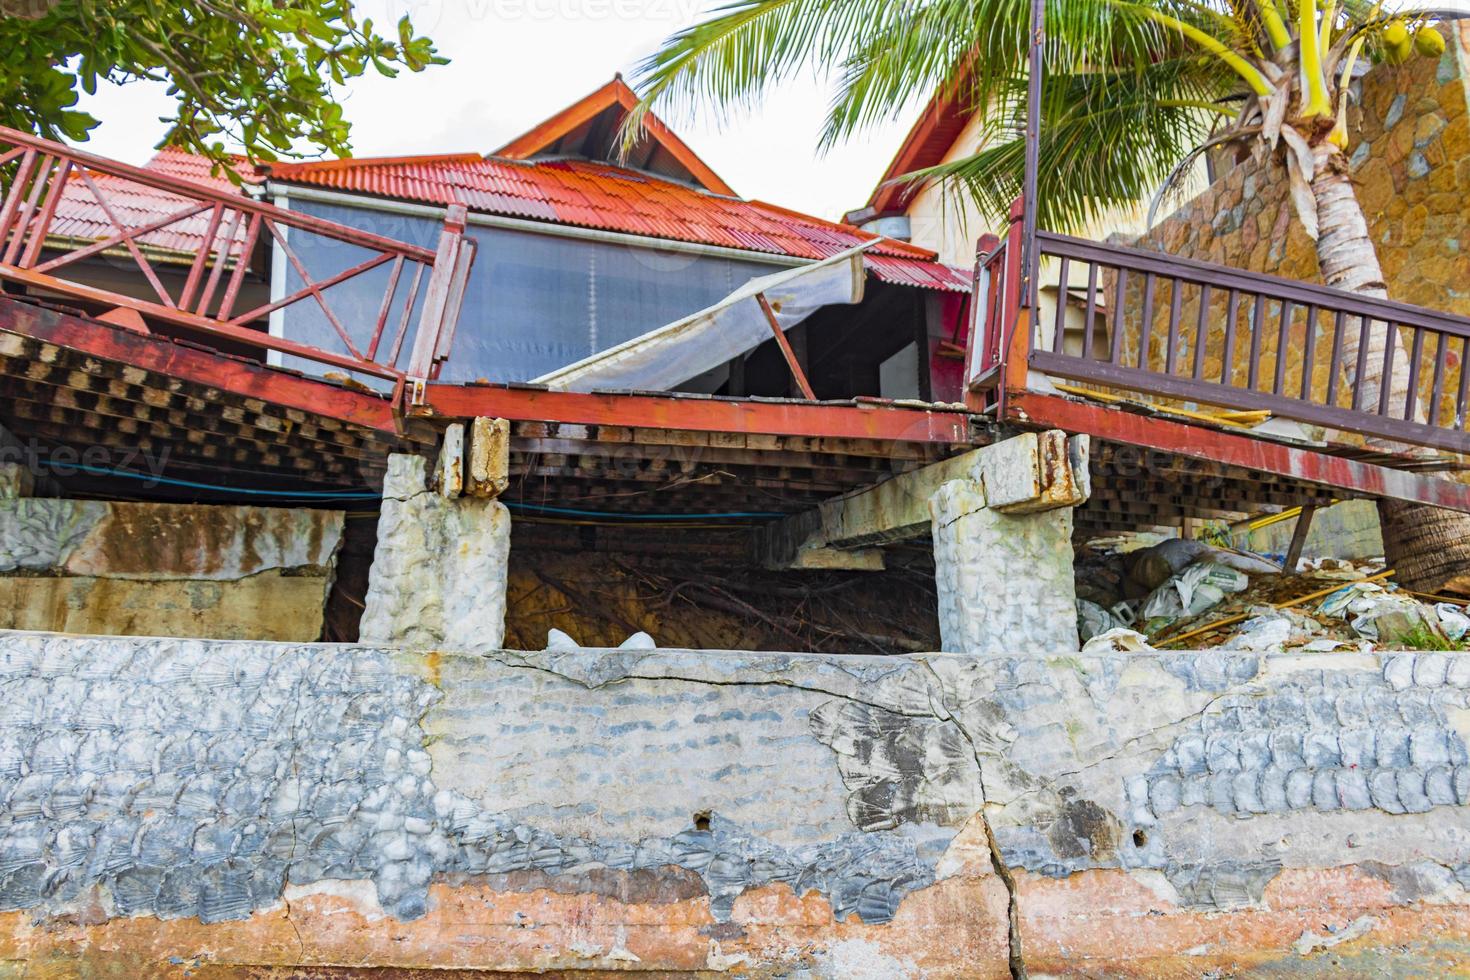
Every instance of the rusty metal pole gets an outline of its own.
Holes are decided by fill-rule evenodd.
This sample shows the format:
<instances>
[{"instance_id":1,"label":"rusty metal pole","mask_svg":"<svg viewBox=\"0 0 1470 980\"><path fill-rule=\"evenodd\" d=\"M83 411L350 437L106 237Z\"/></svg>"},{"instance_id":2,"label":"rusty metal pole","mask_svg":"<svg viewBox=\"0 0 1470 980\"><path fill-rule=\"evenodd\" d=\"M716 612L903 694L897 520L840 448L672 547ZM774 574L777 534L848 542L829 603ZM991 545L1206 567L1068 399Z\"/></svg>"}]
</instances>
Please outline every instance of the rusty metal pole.
<instances>
[{"instance_id":1,"label":"rusty metal pole","mask_svg":"<svg viewBox=\"0 0 1470 980\"><path fill-rule=\"evenodd\" d=\"M1036 239L1037 222L1040 120L1045 31L1044 0L1031 0L1030 11L1027 112L1025 141L1025 168L1022 194L1023 202L1023 261L1021 298L1023 306L1029 311L1028 329L1033 329L1036 321L1038 296L1039 256Z\"/></svg>"}]
</instances>

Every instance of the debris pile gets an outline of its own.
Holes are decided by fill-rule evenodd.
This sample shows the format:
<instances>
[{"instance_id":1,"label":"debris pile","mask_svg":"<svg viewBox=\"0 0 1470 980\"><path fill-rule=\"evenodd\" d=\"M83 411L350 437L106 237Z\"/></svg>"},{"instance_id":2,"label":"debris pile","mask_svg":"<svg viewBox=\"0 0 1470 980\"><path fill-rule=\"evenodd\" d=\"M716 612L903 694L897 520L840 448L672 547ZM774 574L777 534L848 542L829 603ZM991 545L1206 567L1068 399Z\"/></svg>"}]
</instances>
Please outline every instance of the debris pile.
<instances>
[{"instance_id":1,"label":"debris pile","mask_svg":"<svg viewBox=\"0 0 1470 980\"><path fill-rule=\"evenodd\" d=\"M1258 556L1187 539L1172 539L1133 551L1100 549L1083 552L1077 563L1078 625L1085 652L1216 648L1257 651L1287 649L1311 652L1405 649L1451 650L1470 645L1470 611L1465 600L1415 595L1397 587L1381 559L1362 561L1322 559L1300 563L1296 574L1285 574L1280 565Z\"/></svg>"}]
</instances>

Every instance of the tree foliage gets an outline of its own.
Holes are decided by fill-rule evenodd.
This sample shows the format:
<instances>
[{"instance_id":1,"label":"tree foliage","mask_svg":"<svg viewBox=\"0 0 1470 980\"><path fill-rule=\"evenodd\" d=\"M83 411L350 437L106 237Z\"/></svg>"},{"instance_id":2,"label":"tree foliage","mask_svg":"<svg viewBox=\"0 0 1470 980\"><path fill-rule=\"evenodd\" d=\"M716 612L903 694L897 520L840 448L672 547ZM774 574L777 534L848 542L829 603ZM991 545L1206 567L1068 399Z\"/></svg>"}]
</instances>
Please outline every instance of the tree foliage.
<instances>
[{"instance_id":1,"label":"tree foliage","mask_svg":"<svg viewBox=\"0 0 1470 980\"><path fill-rule=\"evenodd\" d=\"M1369 58L1393 62L1443 51L1443 41L1425 16L1366 0L1046 0L1047 44L1042 113L1039 219L1046 227L1075 230L1119 203L1145 201L1160 187L1171 187L1203 148L1231 141L1261 144L1285 154L1301 210L1303 182L1347 145L1346 92ZM943 182L998 217L1019 192L1023 162L1029 0L734 0L672 38L640 67L638 82L646 106L668 104L676 113L707 104L745 107L794 74L826 71L836 82L821 142L828 147L940 90L976 109L982 144L974 155L910 176ZM1303 209L1303 222L1315 236L1315 220Z\"/></svg>"},{"instance_id":2,"label":"tree foliage","mask_svg":"<svg viewBox=\"0 0 1470 980\"><path fill-rule=\"evenodd\" d=\"M165 142L223 160L227 144L241 145L250 158L268 160L312 151L348 155L350 128L332 88L371 69L391 78L404 68L415 72L443 61L428 38L417 36L407 16L385 37L369 19L357 19L350 0L0 0L0 123L51 138L84 140L99 121L75 108L80 92L94 93L99 79L120 84L145 79L165 81L176 103Z\"/></svg>"}]
</instances>

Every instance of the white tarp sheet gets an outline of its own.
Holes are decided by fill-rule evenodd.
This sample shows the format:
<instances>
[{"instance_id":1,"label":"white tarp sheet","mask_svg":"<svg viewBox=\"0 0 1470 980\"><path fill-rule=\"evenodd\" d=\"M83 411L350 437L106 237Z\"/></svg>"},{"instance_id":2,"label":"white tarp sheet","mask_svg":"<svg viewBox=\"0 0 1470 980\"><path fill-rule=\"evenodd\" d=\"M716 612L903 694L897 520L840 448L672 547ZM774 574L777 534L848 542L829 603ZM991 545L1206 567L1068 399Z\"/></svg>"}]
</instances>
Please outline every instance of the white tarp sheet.
<instances>
[{"instance_id":1,"label":"white tarp sheet","mask_svg":"<svg viewBox=\"0 0 1470 980\"><path fill-rule=\"evenodd\" d=\"M862 255L867 243L817 263L753 279L715 305L534 380L555 389L587 392L596 389L668 390L727 362L773 337L770 325L756 297L764 294L784 332L826 305L861 303L865 277Z\"/></svg>"}]
</instances>

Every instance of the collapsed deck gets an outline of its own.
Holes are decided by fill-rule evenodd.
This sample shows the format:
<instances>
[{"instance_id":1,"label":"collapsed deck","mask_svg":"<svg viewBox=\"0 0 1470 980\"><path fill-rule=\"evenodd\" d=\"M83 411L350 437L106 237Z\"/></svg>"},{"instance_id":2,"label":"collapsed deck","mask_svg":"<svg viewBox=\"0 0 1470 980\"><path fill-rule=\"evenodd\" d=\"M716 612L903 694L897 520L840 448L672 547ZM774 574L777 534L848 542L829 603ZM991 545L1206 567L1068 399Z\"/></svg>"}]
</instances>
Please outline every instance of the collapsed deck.
<instances>
[{"instance_id":1,"label":"collapsed deck","mask_svg":"<svg viewBox=\"0 0 1470 980\"><path fill-rule=\"evenodd\" d=\"M71 495L328 503L373 499L390 452L433 454L447 425L479 416L511 423L509 505L524 512L636 524L648 518L767 523L997 440L1013 430L1055 428L1092 435L1092 498L1075 516L1082 536L1360 497L1389 497L1470 512L1470 487L1459 481L1469 372L1462 369L1470 325L1461 318L1136 251L1041 234L1037 252L1060 263L1063 288L1053 323L1043 323L1021 292L1022 221L978 263L968 336L959 337L969 392L963 405L875 399L743 398L657 392L559 391L528 385L447 383L435 380L450 357L473 246L452 207L435 250L410 246L166 174L141 170L8 132L8 191L0 208L0 388L6 395L0 421ZM1410 332L1385 355L1411 358L1408 404L1340 383L1347 332L1386 322ZM333 308L331 288L374 271L391 270L375 319L361 324ZM64 237L54 225L65 201L83 191L100 204L109 224L86 241ZM319 307L330 328L313 344L281 337L276 314L301 305ZM144 219L106 202L138 187L177 204L165 217ZM307 270L292 235L333 240L344 256L333 270ZM267 247L295 270L294 289L259 295ZM107 255L135 278L102 285L82 274L84 260ZM1206 406L1251 410L1298 426L1248 424ZM1070 347L1074 315L1085 323L1077 350ZM1224 360L1210 350L1218 332Z\"/></svg>"}]
</instances>

